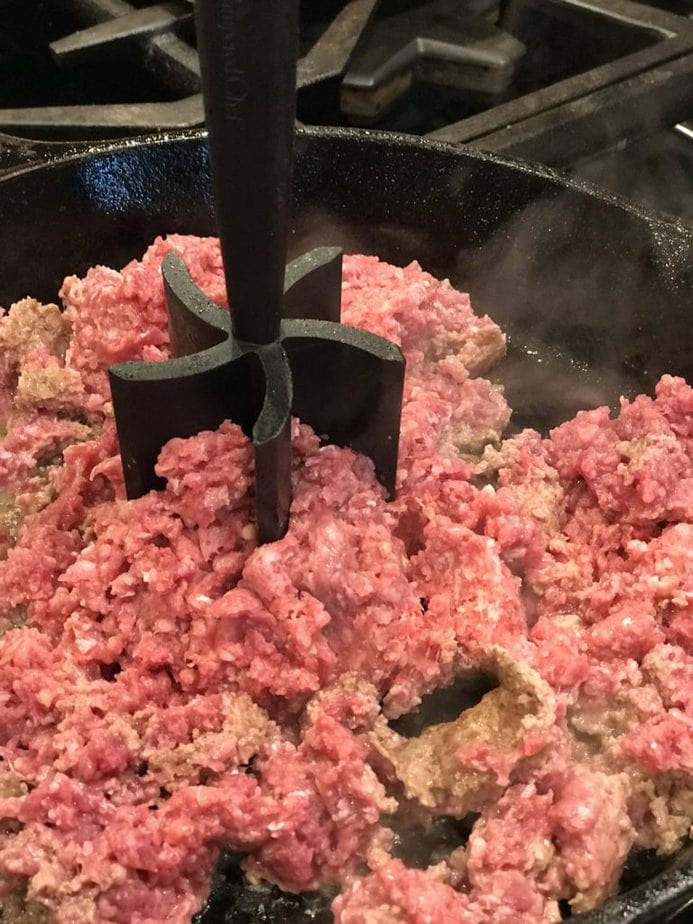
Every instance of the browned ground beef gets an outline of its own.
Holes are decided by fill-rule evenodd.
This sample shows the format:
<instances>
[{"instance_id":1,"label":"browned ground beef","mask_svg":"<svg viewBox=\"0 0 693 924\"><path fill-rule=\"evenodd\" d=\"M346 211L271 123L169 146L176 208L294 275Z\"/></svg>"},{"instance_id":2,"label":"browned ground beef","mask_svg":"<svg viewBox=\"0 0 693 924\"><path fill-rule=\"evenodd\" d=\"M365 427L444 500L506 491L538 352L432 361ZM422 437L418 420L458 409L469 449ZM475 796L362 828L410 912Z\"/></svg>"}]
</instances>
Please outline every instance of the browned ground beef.
<instances>
[{"instance_id":1,"label":"browned ground beef","mask_svg":"<svg viewBox=\"0 0 693 924\"><path fill-rule=\"evenodd\" d=\"M175 236L156 244L121 272L100 267L64 282L64 311L26 299L0 319L0 685L0 905L5 920L139 924L185 924L204 900L220 847L244 852L247 875L296 892L336 886L335 917L342 924L457 921L467 924L557 921L560 899L578 911L597 906L612 889L632 846L671 851L689 831L693 817L693 527L693 391L681 380L663 377L654 396L623 403L616 418L603 409L582 413L544 438L529 430L502 442L510 412L500 390L482 377L504 353L505 339L493 321L475 315L467 297L412 265L403 270L360 255L345 258L343 318L399 342L408 360L396 501L387 503L367 459L319 443L309 428L294 424L294 496L289 533L282 541L257 548L253 518L252 449L236 425L167 444L158 463L167 488L131 502L125 501L107 381L108 365L131 358L166 359L169 347L159 263L170 247L183 254L198 284L220 304L226 298L217 241ZM415 710L424 695L478 669L495 677L499 685L460 717L407 739L393 731L393 720ZM467 843L427 869L409 868L396 855L397 831L478 812Z\"/></svg>"}]
</instances>

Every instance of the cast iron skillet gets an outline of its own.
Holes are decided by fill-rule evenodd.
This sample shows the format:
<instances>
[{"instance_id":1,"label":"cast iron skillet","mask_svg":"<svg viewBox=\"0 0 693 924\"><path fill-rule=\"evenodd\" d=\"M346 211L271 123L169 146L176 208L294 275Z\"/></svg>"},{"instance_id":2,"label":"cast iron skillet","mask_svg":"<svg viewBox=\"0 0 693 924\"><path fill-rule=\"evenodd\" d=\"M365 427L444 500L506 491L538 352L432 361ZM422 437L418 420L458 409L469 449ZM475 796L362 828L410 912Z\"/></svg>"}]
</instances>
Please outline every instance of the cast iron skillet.
<instances>
[{"instance_id":1,"label":"cast iron skillet","mask_svg":"<svg viewBox=\"0 0 693 924\"><path fill-rule=\"evenodd\" d=\"M615 406L620 395L648 391L664 371L693 379L693 331L689 319L693 290L693 229L640 212L592 188L565 182L548 170L389 134L322 129L300 132L297 144L295 219L291 247L294 254L316 244L339 244L349 251L373 253L398 264L418 259L426 269L470 291L477 310L488 313L510 333L510 355L496 374L505 386L517 426L532 425L544 430L586 407L606 403ZM197 132L174 137L97 146L79 155L64 150L6 176L0 183L0 306L27 294L53 301L65 274L81 273L96 262L118 267L141 253L157 234L174 232L205 234L214 233L204 137ZM646 856L634 864L626 891L581 921L599 924L666 922L693 898L693 850L686 848L664 864ZM212 922L329 920L319 900L282 898L278 893L244 888L232 861L201 920Z\"/></svg>"}]
</instances>

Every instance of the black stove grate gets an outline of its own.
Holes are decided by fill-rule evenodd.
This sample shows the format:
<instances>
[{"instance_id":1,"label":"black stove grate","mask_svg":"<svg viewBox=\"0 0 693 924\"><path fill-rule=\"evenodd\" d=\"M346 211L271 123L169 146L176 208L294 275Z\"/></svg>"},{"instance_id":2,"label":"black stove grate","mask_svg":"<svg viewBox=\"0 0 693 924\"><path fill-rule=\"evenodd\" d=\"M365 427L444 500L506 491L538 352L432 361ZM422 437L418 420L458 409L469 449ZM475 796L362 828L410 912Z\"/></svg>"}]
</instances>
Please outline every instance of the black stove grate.
<instances>
[{"instance_id":1,"label":"black stove grate","mask_svg":"<svg viewBox=\"0 0 693 924\"><path fill-rule=\"evenodd\" d=\"M12 0L6 14L5 40L0 46L0 131L26 138L54 140L108 138L200 126L203 122L199 66L195 46L191 7L185 0L158 2L113 0L45 0L28 15L22 0ZM303 43L305 52L298 67L298 88L323 84L342 75L356 43L370 19L378 0L349 0L317 29L309 21Z\"/></svg>"},{"instance_id":2,"label":"black stove grate","mask_svg":"<svg viewBox=\"0 0 693 924\"><path fill-rule=\"evenodd\" d=\"M558 131L569 134L563 146L575 151L574 123L586 121L570 104L588 96L594 123L599 121L602 99L594 95L674 61L681 72L670 87L651 86L648 128L655 122L661 99L672 98L660 111L662 120L685 118L693 109L686 56L693 53L693 24L687 18L622 0L511 0L353 0L340 2L303 0L303 54L298 73L298 117L307 124L366 124L524 156L537 156L535 149ZM185 0L133 0L41 0L28 14L24 0L11 0L5 14L4 41L0 38L0 130L31 138L103 138L201 125L203 120L191 8ZM639 110L619 125L620 137L638 134ZM594 144L588 132L583 146Z\"/></svg>"},{"instance_id":3,"label":"black stove grate","mask_svg":"<svg viewBox=\"0 0 693 924\"><path fill-rule=\"evenodd\" d=\"M693 113L693 21L625 0L608 0L596 3L568 0L522 0L512 8L521 35L533 29L535 9L544 21L550 8L554 9L564 31L553 30L540 45L542 55L557 37L561 43L556 59L567 63L568 70L554 83L485 112L429 132L432 139L468 144L486 151L536 159L554 166L568 166L578 159L617 143L651 134L657 128L668 127ZM574 73L576 54L586 48L594 66L581 73ZM545 75L551 66L548 60L538 71Z\"/></svg>"},{"instance_id":4,"label":"black stove grate","mask_svg":"<svg viewBox=\"0 0 693 924\"><path fill-rule=\"evenodd\" d=\"M372 126L541 162L602 183L644 205L692 219L693 136L684 123L693 115L693 0L653 0L649 6L624 0L301 0L302 28L297 107L299 120L306 124ZM195 127L204 123L191 4L181 0L3 0L3 28L0 38L0 134L0 170L37 155L36 139L79 142Z\"/></svg>"},{"instance_id":5,"label":"black stove grate","mask_svg":"<svg viewBox=\"0 0 693 924\"><path fill-rule=\"evenodd\" d=\"M203 120L198 59L190 40L192 21L190 5L181 0L174 0L156 5L134 5L123 0L46 0L34 6L28 16L22 0L13 1L4 13L6 43L0 49L0 129L26 137L55 139L111 137L200 125Z\"/></svg>"}]
</instances>

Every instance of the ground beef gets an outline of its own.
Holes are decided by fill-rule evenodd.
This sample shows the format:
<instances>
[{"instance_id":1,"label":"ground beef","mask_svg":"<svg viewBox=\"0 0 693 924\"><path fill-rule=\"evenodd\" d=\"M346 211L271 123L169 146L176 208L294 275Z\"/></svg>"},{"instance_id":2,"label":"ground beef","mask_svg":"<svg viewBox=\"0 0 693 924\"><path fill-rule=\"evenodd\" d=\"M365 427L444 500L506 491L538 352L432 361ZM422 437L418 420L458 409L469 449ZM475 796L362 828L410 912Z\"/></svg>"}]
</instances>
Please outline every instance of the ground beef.
<instances>
[{"instance_id":1,"label":"ground beef","mask_svg":"<svg viewBox=\"0 0 693 924\"><path fill-rule=\"evenodd\" d=\"M556 718L554 698L550 689L524 662L516 663L503 648L489 651L488 668L496 671L501 682L497 688L486 694L476 706L466 710L453 722L429 726L418 736L405 740L386 727L376 727L372 741L379 752L391 763L394 775L403 785L406 795L434 813L463 818L471 811L481 809L501 794L519 761L545 748Z\"/></svg>"},{"instance_id":2,"label":"ground beef","mask_svg":"<svg viewBox=\"0 0 693 924\"><path fill-rule=\"evenodd\" d=\"M4 920L88 924L186 924L204 901L221 848L243 853L246 875L296 892L334 888L334 915L343 924L555 922L562 901L578 912L598 906L613 889L633 845L671 852L691 830L693 807L693 388L665 375L653 396L624 401L614 417L604 408L583 412L545 436L529 430L503 441L510 412L501 390L485 377L504 353L505 337L494 322L473 312L469 298L412 264L402 269L362 255L344 258L343 319L400 343L407 359L396 500L387 503L367 458L320 443L308 427L293 422L294 494L289 531L278 543L256 546L251 446L235 424L166 444L157 463L166 488L126 501L106 372L110 364L129 359L162 360L169 348L160 264L168 249L180 252L208 297L226 304L221 259L217 240L171 235L120 271L99 267L62 285L63 312L26 298L0 319L0 704L0 913ZM407 738L396 722L478 670L497 684L474 705ZM406 819L419 826L467 825L469 835L412 867L399 850Z\"/></svg>"}]
</instances>

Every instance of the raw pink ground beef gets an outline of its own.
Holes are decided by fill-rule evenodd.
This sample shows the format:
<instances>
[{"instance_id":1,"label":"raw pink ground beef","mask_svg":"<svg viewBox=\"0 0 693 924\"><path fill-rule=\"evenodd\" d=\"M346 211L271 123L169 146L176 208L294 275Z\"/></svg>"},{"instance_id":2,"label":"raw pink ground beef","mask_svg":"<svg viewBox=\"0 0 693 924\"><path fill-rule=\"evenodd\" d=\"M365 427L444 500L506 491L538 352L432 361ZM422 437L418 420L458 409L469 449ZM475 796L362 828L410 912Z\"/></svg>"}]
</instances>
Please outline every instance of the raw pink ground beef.
<instances>
[{"instance_id":1,"label":"raw pink ground beef","mask_svg":"<svg viewBox=\"0 0 693 924\"><path fill-rule=\"evenodd\" d=\"M458 921L467 924L556 921L561 899L580 912L599 904L616 885L623 862L634 845L672 851L689 832L693 815L693 393L683 380L663 377L654 396L624 402L615 418L605 409L583 412L544 438L530 430L501 442L510 412L500 390L482 376L504 350L498 326L474 313L467 297L412 265L401 269L361 255L344 259L343 318L400 343L407 357L397 501L387 504L368 461L344 449L321 446L307 427L294 425L294 496L289 533L281 542L257 548L253 520L252 452L234 424L166 445L157 464L166 490L125 501L106 368L125 359L166 359L169 346L159 264L168 248L181 252L199 285L219 304L226 298L217 241L172 235L120 272L99 266L63 284L64 313L27 298L0 319L0 408L6 432L0 448L0 907L8 920L26 913L62 924L188 922L204 900L220 847L244 852L248 876L293 891L337 887L333 909L340 924ZM467 843L427 869L409 868L398 855L389 820L404 813L401 766L388 756L398 740L387 723L415 709L423 696L471 670L501 663L511 664L542 703L522 695L506 729L500 716L497 741L468 742L445 754L444 804L452 814L460 787L480 812ZM416 808L416 824L437 810Z\"/></svg>"}]
</instances>

